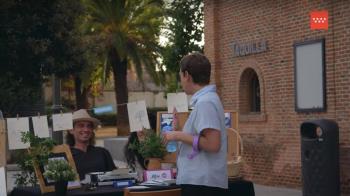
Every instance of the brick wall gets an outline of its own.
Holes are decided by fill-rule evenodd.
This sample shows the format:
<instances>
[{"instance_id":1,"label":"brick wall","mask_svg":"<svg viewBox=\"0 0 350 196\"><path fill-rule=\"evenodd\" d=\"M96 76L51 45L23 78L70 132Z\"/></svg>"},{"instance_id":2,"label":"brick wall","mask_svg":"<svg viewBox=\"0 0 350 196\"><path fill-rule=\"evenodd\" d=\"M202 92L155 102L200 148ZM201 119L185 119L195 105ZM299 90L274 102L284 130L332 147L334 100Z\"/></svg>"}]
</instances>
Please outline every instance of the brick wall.
<instances>
[{"instance_id":1,"label":"brick wall","mask_svg":"<svg viewBox=\"0 0 350 196\"><path fill-rule=\"evenodd\" d=\"M213 64L213 73L212 82L217 84L225 109L240 111L240 90L242 76L245 70L252 68L257 74L260 82L261 102L261 114L241 114L239 129L244 141L245 157L244 176L257 183L276 186L301 187L300 133L299 129L302 122L309 119L326 118L335 120L339 124L340 148L341 190L343 194L350 195L350 1L333 1L329 0L317 1L309 1L299 0L295 1L251 0L238 0L234 1L226 0L204 0L205 31L205 53ZM300 113L295 112L294 64L293 43L324 38L326 47L326 92L327 108L326 112ZM266 40L268 44L268 51L239 57L233 57L232 42L244 42ZM329 13L329 30L310 30L309 23L309 12L313 10L322 10L327 9Z\"/></svg>"}]
</instances>

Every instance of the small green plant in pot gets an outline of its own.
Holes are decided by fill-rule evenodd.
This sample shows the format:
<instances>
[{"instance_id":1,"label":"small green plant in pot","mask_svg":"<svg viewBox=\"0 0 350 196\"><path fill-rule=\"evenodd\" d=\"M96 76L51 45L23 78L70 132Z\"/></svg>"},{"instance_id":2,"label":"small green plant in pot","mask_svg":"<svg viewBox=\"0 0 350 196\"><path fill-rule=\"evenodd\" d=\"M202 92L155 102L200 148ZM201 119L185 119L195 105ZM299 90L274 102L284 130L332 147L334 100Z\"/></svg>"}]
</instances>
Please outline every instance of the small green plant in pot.
<instances>
[{"instance_id":1,"label":"small green plant in pot","mask_svg":"<svg viewBox=\"0 0 350 196\"><path fill-rule=\"evenodd\" d=\"M46 165L50 154L52 149L56 145L55 141L50 138L40 138L32 133L33 132L22 132L21 140L23 143L30 144L30 148L26 150L16 150L15 159L16 164L18 165L21 171L20 173L13 175L16 179L15 184L18 186L26 186L30 185L35 186L37 183L37 179L34 170L34 164L41 165Z\"/></svg>"},{"instance_id":2,"label":"small green plant in pot","mask_svg":"<svg viewBox=\"0 0 350 196\"><path fill-rule=\"evenodd\" d=\"M76 174L73 169L66 160L60 159L52 159L54 160L49 160L47 166L45 167L45 171L43 174L47 179L55 181L55 189L56 195L66 195L68 181L72 181L76 178Z\"/></svg>"},{"instance_id":3,"label":"small green plant in pot","mask_svg":"<svg viewBox=\"0 0 350 196\"><path fill-rule=\"evenodd\" d=\"M145 135L144 140L130 144L128 148L134 150L136 150L147 162L148 160L147 169L149 170L160 169L160 161L167 153L165 146L162 142L162 138L156 134L153 130L147 130Z\"/></svg>"}]
</instances>

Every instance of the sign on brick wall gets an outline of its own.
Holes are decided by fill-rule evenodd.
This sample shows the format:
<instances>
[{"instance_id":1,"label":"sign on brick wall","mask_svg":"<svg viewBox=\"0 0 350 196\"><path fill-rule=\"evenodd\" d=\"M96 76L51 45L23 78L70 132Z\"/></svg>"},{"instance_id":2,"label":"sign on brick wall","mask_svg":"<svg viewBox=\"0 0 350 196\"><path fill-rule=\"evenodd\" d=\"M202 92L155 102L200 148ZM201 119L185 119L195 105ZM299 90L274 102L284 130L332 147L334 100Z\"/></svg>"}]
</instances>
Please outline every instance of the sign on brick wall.
<instances>
[{"instance_id":1,"label":"sign on brick wall","mask_svg":"<svg viewBox=\"0 0 350 196\"><path fill-rule=\"evenodd\" d=\"M310 14L310 28L313 30L327 30L328 28L328 11L311 11Z\"/></svg>"},{"instance_id":2,"label":"sign on brick wall","mask_svg":"<svg viewBox=\"0 0 350 196\"><path fill-rule=\"evenodd\" d=\"M235 57L241 56L245 56L251 54L261 53L262 52L267 51L267 41L265 40L261 40L263 41L257 41L245 42L239 43L241 42L234 42L232 43L233 55Z\"/></svg>"}]
</instances>

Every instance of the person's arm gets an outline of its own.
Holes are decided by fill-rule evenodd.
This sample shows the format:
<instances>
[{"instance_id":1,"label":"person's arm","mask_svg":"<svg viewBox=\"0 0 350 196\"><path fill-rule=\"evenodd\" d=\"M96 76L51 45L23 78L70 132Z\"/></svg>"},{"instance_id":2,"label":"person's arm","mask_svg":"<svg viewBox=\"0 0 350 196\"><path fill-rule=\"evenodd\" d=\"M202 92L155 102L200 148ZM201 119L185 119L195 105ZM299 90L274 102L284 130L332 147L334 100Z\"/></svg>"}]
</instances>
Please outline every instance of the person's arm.
<instances>
[{"instance_id":1,"label":"person's arm","mask_svg":"<svg viewBox=\"0 0 350 196\"><path fill-rule=\"evenodd\" d=\"M104 148L102 148L104 152L105 156L105 165L106 163L105 168L106 166L105 170L107 171L110 171L118 168L115 165L112 157L108 150Z\"/></svg>"},{"instance_id":2,"label":"person's arm","mask_svg":"<svg viewBox=\"0 0 350 196\"><path fill-rule=\"evenodd\" d=\"M212 152L214 153L219 151L221 146L221 140L220 123L219 115L217 111L216 107L214 103L210 101L201 101L196 104L196 114L197 112L196 120L192 126L198 131L193 131L200 134L198 145L199 150L203 150L208 152ZM169 141L180 141L189 145L193 145L194 136L190 134L183 131L172 131L170 132L166 132L164 136L166 144ZM177 129L175 125L173 129Z\"/></svg>"},{"instance_id":3,"label":"person's arm","mask_svg":"<svg viewBox=\"0 0 350 196\"><path fill-rule=\"evenodd\" d=\"M199 149L202 149L209 152L217 152L220 150L221 144L221 136L220 131L219 131L215 129L205 129L200 133L202 133L200 138L199 141Z\"/></svg>"},{"instance_id":4,"label":"person's arm","mask_svg":"<svg viewBox=\"0 0 350 196\"><path fill-rule=\"evenodd\" d=\"M221 144L220 136L220 131L213 129L207 128L209 129L204 129L201 133L199 138L199 142L198 146L200 150L203 150L208 152L212 152L214 153L219 151ZM189 134L182 131L173 131L165 133L164 133L163 137L164 141L164 143L166 143L170 141L180 141L187 144L192 146L193 144L193 136Z\"/></svg>"}]
</instances>

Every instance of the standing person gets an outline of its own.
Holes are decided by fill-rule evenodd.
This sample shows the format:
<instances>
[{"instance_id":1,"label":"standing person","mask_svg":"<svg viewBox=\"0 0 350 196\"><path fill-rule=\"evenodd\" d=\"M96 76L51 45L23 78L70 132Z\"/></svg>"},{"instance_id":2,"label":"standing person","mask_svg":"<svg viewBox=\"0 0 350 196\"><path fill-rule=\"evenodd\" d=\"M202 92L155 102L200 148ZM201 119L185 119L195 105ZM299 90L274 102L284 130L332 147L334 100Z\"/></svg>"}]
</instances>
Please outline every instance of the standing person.
<instances>
[{"instance_id":1,"label":"standing person","mask_svg":"<svg viewBox=\"0 0 350 196\"><path fill-rule=\"evenodd\" d=\"M101 172L110 171L117 168L116 167L110 154L107 150L101 147L94 147L95 139L95 135L94 131L100 123L99 120L90 116L85 109L81 109L73 112L73 129L68 132L66 136L66 140L69 145L81 180L85 178L85 174L92 172Z\"/></svg>"},{"instance_id":2,"label":"standing person","mask_svg":"<svg viewBox=\"0 0 350 196\"><path fill-rule=\"evenodd\" d=\"M163 137L165 143L172 141L179 141L179 152L177 158L178 173L176 182L181 186L182 192L182 196L202 195L201 196L223 195L228 187L227 164L226 155L227 157L227 145L226 132L224 120L224 112L222 104L217 94L215 85L209 85L210 79L211 65L208 59L202 53L192 53L182 58L180 62L180 78L182 87L186 94L192 95L190 106L194 108L184 126L182 131L173 131L165 133Z\"/></svg>"}]
</instances>

